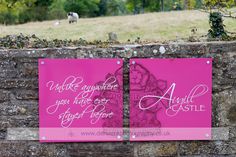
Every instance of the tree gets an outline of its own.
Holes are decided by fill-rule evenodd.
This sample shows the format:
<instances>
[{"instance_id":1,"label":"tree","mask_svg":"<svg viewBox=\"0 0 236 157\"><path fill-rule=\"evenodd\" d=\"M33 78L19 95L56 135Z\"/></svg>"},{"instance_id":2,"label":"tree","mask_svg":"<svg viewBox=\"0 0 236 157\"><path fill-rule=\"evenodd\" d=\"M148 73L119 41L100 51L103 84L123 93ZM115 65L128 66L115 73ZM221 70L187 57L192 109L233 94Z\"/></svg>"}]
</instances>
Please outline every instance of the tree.
<instances>
[{"instance_id":1,"label":"tree","mask_svg":"<svg viewBox=\"0 0 236 157\"><path fill-rule=\"evenodd\" d=\"M49 7L49 18L52 19L62 19L66 17L66 11L64 9L64 5L66 1L67 0L54 0L50 6Z\"/></svg>"},{"instance_id":2,"label":"tree","mask_svg":"<svg viewBox=\"0 0 236 157\"><path fill-rule=\"evenodd\" d=\"M184 0L183 4L184 2L184 9L188 10L193 9L194 9L196 4L196 0Z\"/></svg>"},{"instance_id":3,"label":"tree","mask_svg":"<svg viewBox=\"0 0 236 157\"><path fill-rule=\"evenodd\" d=\"M203 0L196 0L196 3L195 8L198 9L202 8L203 4Z\"/></svg>"},{"instance_id":4,"label":"tree","mask_svg":"<svg viewBox=\"0 0 236 157\"><path fill-rule=\"evenodd\" d=\"M36 0L35 5L37 6L46 7L50 6L53 2L53 0Z\"/></svg>"},{"instance_id":5,"label":"tree","mask_svg":"<svg viewBox=\"0 0 236 157\"><path fill-rule=\"evenodd\" d=\"M129 11L134 13L135 14L141 13L140 12L141 5L140 0L127 0L126 4Z\"/></svg>"},{"instance_id":6,"label":"tree","mask_svg":"<svg viewBox=\"0 0 236 157\"><path fill-rule=\"evenodd\" d=\"M107 6L108 0L100 0L99 5L99 15L102 16L100 15L105 16L107 13Z\"/></svg>"},{"instance_id":7,"label":"tree","mask_svg":"<svg viewBox=\"0 0 236 157\"><path fill-rule=\"evenodd\" d=\"M120 15L126 13L126 9L124 1L120 0L109 0L107 3L106 15L114 15L112 16L116 15Z\"/></svg>"},{"instance_id":8,"label":"tree","mask_svg":"<svg viewBox=\"0 0 236 157\"><path fill-rule=\"evenodd\" d=\"M163 2L163 6L164 8L164 4L163 0L147 0L145 5L144 6L146 11L154 12L163 11L164 9L163 7L162 9L162 4Z\"/></svg>"},{"instance_id":9,"label":"tree","mask_svg":"<svg viewBox=\"0 0 236 157\"><path fill-rule=\"evenodd\" d=\"M79 14L80 16L89 17L97 16L98 14L99 9L98 5L98 1L94 0L67 0L65 3L64 8L66 12L75 12Z\"/></svg>"},{"instance_id":10,"label":"tree","mask_svg":"<svg viewBox=\"0 0 236 157\"><path fill-rule=\"evenodd\" d=\"M236 1L234 0L204 0L204 3L205 9L210 11L211 13L212 11L212 10L216 9L218 10L216 11L221 13L223 17L228 17L235 18L236 20L236 16L233 16L231 11L227 9L233 7L236 5Z\"/></svg>"},{"instance_id":11,"label":"tree","mask_svg":"<svg viewBox=\"0 0 236 157\"><path fill-rule=\"evenodd\" d=\"M164 11L164 0L161 0L161 10Z\"/></svg>"},{"instance_id":12,"label":"tree","mask_svg":"<svg viewBox=\"0 0 236 157\"><path fill-rule=\"evenodd\" d=\"M100 0L99 5L99 14L97 15L103 15L101 16L110 15L118 15L125 14L127 11L125 4L126 3L122 0Z\"/></svg>"},{"instance_id":13,"label":"tree","mask_svg":"<svg viewBox=\"0 0 236 157\"><path fill-rule=\"evenodd\" d=\"M204 4L208 9L212 9L216 8L219 9L225 7L230 7L234 5L235 5L235 0L204 0Z\"/></svg>"},{"instance_id":14,"label":"tree","mask_svg":"<svg viewBox=\"0 0 236 157\"><path fill-rule=\"evenodd\" d=\"M20 12L18 20L19 20L19 23L25 23L31 21L40 21L47 20L48 18L49 9L48 5L49 7L53 1L54 0L34 0L34 2L32 6L27 8L27 9L23 10L25 11Z\"/></svg>"},{"instance_id":15,"label":"tree","mask_svg":"<svg viewBox=\"0 0 236 157\"><path fill-rule=\"evenodd\" d=\"M164 1L162 0L127 0L127 6L128 10L129 10L135 14L143 13L145 11L149 12L156 11L160 11L162 7L162 4L164 7Z\"/></svg>"},{"instance_id":16,"label":"tree","mask_svg":"<svg viewBox=\"0 0 236 157\"><path fill-rule=\"evenodd\" d=\"M211 38L220 38L224 40L224 39L228 39L229 37L224 28L225 26L223 23L223 17L228 15L224 15L224 13L228 12L227 10L223 10L223 8L228 8L233 6L234 4L235 6L235 1L233 0L204 0L204 4L206 8L210 10L209 20L210 28L208 32L208 36ZM229 12L231 18L232 17L230 13ZM235 16L234 18L236 18Z\"/></svg>"},{"instance_id":17,"label":"tree","mask_svg":"<svg viewBox=\"0 0 236 157\"><path fill-rule=\"evenodd\" d=\"M19 18L21 13L25 11L29 8L34 6L35 0L1 0L0 7L0 23L8 25L9 24L19 23Z\"/></svg>"}]
</instances>

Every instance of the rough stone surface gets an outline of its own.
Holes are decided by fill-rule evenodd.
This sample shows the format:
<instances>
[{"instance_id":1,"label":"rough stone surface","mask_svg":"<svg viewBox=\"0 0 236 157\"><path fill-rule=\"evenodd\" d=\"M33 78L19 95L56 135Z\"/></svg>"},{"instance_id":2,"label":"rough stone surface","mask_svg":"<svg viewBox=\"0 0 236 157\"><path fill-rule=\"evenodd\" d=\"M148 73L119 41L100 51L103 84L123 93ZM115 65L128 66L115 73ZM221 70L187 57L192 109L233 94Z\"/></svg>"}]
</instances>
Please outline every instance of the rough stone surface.
<instances>
[{"instance_id":1,"label":"rough stone surface","mask_svg":"<svg viewBox=\"0 0 236 157\"><path fill-rule=\"evenodd\" d=\"M177 156L177 143L175 142L154 142L156 143L151 142L147 143L143 142L144 143L139 142L134 144L134 155L137 157L142 157L159 156Z\"/></svg>"},{"instance_id":2,"label":"rough stone surface","mask_svg":"<svg viewBox=\"0 0 236 157\"><path fill-rule=\"evenodd\" d=\"M182 43L172 42L168 44L127 45L115 45L105 48L100 48L92 45L68 48L55 48L11 50L0 50L0 157L23 157L27 156L64 157L86 156L107 157L121 157L126 156L143 157L148 156L152 157L159 156L194 156L198 157L203 156L236 156L236 42L220 42L198 43ZM140 142L88 143L58 143L42 144L37 141L27 140L6 140L8 130L12 128L37 128L39 124L38 119L38 58L123 58L125 63L124 66L124 126L129 127L129 108L128 104L129 98L129 76L128 65L129 59L134 57L137 58L178 58L182 57L186 58L213 57L213 68L212 127L224 127L221 139L221 130L217 131L217 140L209 141L184 141L152 142ZM165 47L165 51L159 52L161 46ZM25 132L18 132L21 134L25 136Z\"/></svg>"}]
</instances>

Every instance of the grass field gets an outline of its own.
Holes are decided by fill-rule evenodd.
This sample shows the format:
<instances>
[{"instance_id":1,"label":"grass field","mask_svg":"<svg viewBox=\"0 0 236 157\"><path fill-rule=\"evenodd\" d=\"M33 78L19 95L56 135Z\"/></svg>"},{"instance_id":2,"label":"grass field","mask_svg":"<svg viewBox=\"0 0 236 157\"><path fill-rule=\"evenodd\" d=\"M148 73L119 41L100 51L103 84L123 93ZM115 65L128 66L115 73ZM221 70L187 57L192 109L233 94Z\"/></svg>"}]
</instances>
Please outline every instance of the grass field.
<instances>
[{"instance_id":1,"label":"grass field","mask_svg":"<svg viewBox=\"0 0 236 157\"><path fill-rule=\"evenodd\" d=\"M87 18L81 18L77 24L68 24L68 20L60 20L60 24L56 26L54 25L55 21L34 22L20 25L6 26L0 25L0 36L3 36L11 34L17 34L21 33L29 35L35 34L37 36L41 38L50 39L77 39L82 38L89 41L98 40L104 41L108 39L108 32L114 32L118 34L118 41L125 42L129 39L132 41L139 37L143 40L154 41L158 41L173 40L177 38L185 38L191 36L191 29L195 27L197 28L197 36L206 35L209 28L208 19L208 14L203 12L197 11L174 11L172 12L154 13L150 13L138 15L120 16L109 17ZM225 19L225 24L228 31L236 32L236 19Z\"/></svg>"}]
</instances>

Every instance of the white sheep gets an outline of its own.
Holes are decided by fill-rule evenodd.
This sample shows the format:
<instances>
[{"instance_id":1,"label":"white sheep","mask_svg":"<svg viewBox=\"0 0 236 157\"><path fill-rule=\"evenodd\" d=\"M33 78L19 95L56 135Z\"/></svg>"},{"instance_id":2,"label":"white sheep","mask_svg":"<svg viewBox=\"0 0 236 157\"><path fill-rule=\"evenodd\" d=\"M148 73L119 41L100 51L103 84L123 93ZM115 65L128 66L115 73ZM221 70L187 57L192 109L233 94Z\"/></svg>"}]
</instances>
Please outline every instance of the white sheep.
<instances>
[{"instance_id":1,"label":"white sheep","mask_svg":"<svg viewBox=\"0 0 236 157\"><path fill-rule=\"evenodd\" d=\"M70 23L76 22L76 24L79 18L79 15L77 13L73 12L70 12L67 14L69 23Z\"/></svg>"}]
</instances>

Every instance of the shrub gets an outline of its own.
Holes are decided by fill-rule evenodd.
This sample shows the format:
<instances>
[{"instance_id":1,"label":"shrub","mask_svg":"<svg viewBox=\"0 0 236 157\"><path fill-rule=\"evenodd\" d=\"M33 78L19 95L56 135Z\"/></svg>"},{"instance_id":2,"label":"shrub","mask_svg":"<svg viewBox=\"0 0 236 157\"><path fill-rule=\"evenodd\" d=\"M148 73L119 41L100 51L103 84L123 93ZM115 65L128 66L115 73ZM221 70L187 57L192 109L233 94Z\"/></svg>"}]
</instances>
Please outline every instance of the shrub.
<instances>
[{"instance_id":1,"label":"shrub","mask_svg":"<svg viewBox=\"0 0 236 157\"><path fill-rule=\"evenodd\" d=\"M98 4L96 0L67 0L65 3L64 8L66 12L75 12L79 14L81 16L88 17L86 16L93 17L98 15L98 13L99 9Z\"/></svg>"},{"instance_id":2,"label":"shrub","mask_svg":"<svg viewBox=\"0 0 236 157\"><path fill-rule=\"evenodd\" d=\"M49 18L52 19L61 19L66 18L66 14L67 14L65 10L64 9L64 5L66 1L67 0L55 0L57 1L52 1L54 2L50 5L49 10Z\"/></svg>"},{"instance_id":3,"label":"shrub","mask_svg":"<svg viewBox=\"0 0 236 157\"><path fill-rule=\"evenodd\" d=\"M209 16L209 20L210 28L208 32L208 36L211 38L220 38L224 39L227 38L227 32L226 34L224 27L226 26L223 23L222 14L219 12L211 12Z\"/></svg>"},{"instance_id":4,"label":"shrub","mask_svg":"<svg viewBox=\"0 0 236 157\"><path fill-rule=\"evenodd\" d=\"M9 11L5 12L1 12L0 15L0 23L5 24L3 25L8 25L16 23L17 19L18 19L17 15L16 15L13 13Z\"/></svg>"}]
</instances>

